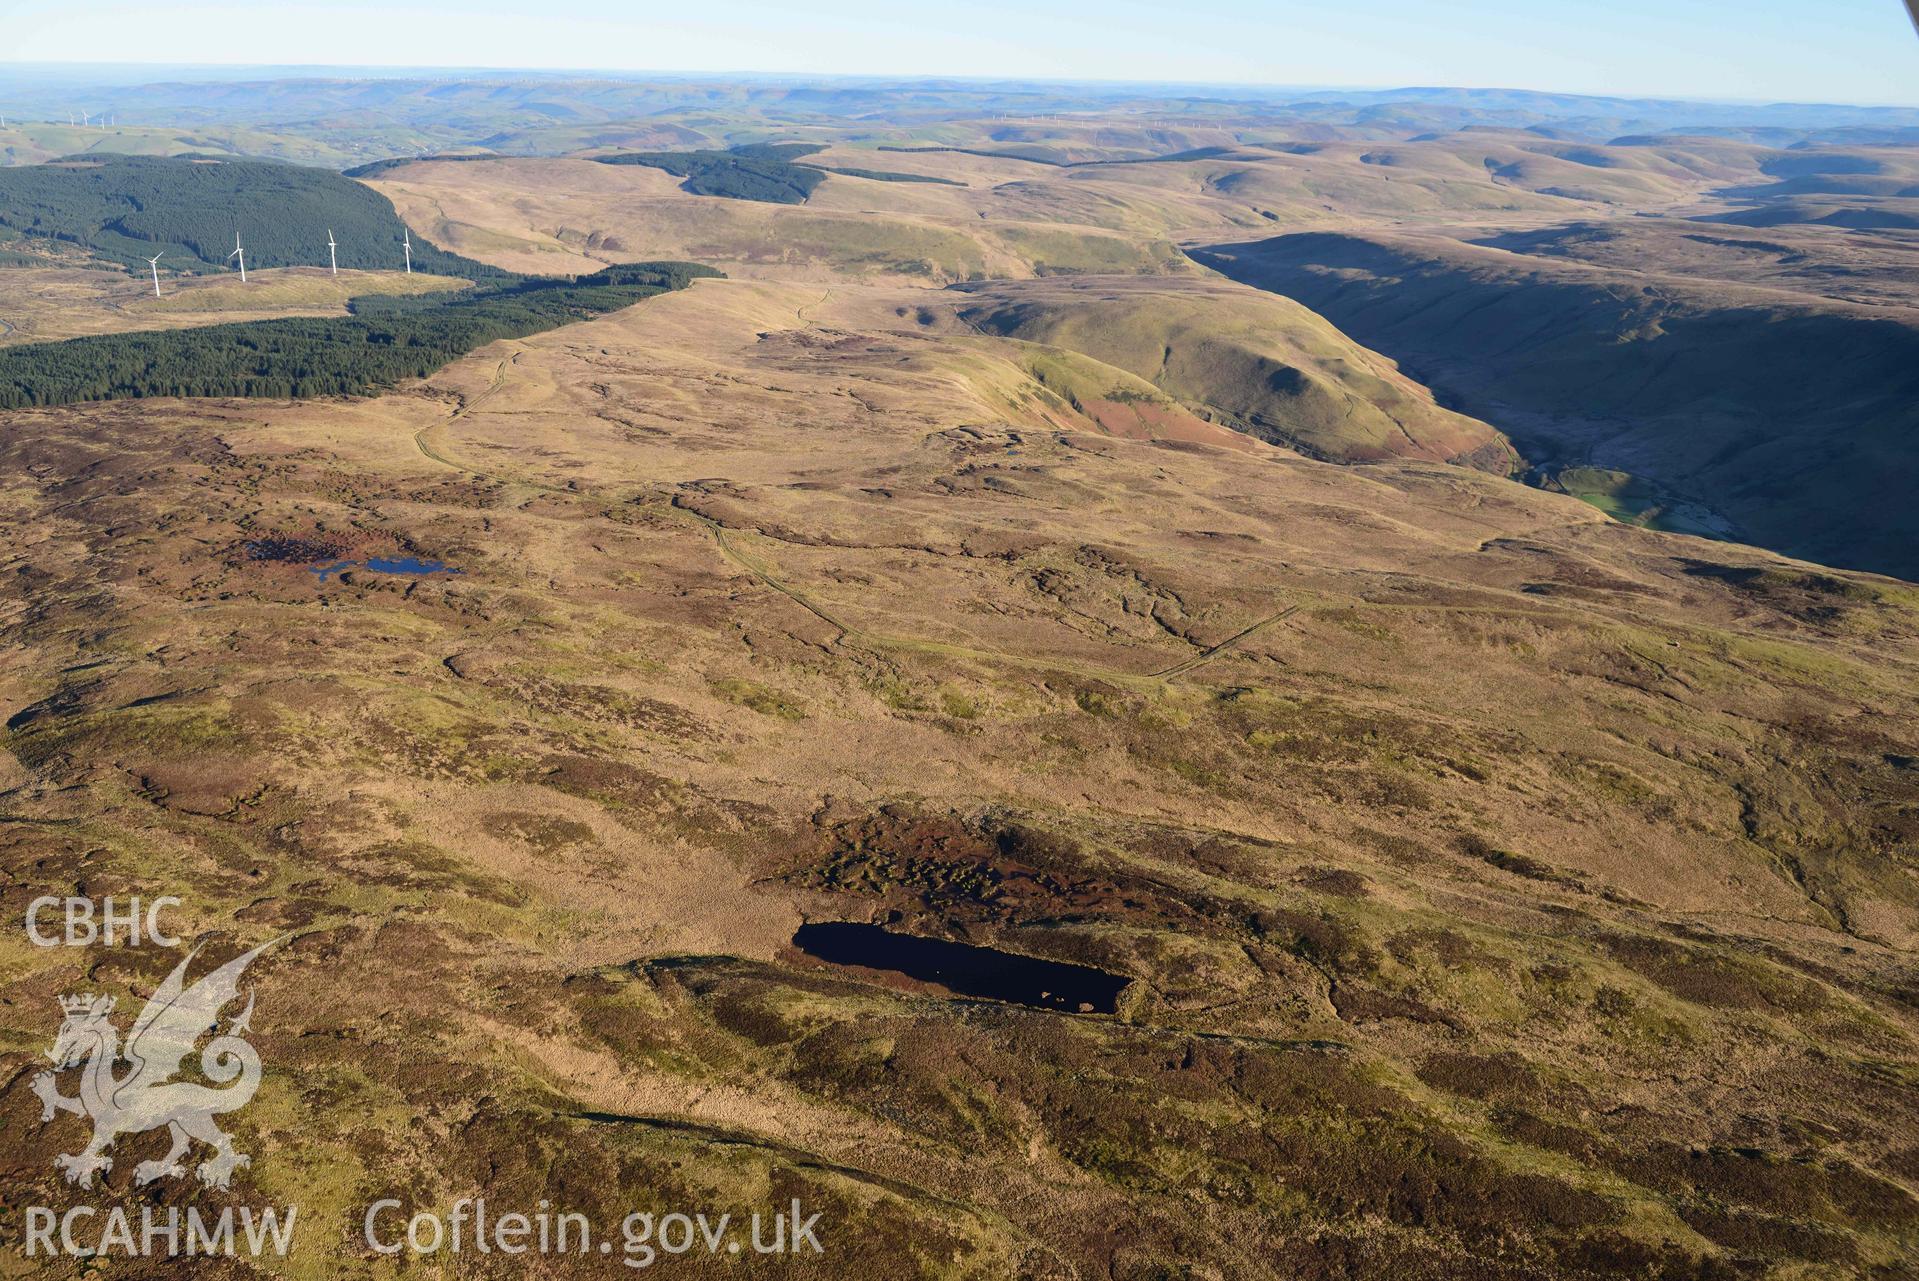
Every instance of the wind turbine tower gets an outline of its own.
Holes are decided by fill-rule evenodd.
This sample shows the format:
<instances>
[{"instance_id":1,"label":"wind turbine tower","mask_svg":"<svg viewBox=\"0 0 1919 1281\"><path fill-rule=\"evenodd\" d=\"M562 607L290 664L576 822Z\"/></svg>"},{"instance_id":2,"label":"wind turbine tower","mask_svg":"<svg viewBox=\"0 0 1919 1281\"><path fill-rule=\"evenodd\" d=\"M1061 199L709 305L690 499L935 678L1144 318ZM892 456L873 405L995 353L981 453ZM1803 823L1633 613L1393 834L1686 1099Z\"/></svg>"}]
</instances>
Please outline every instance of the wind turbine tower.
<instances>
[{"instance_id":1,"label":"wind turbine tower","mask_svg":"<svg viewBox=\"0 0 1919 1281\"><path fill-rule=\"evenodd\" d=\"M405 252L406 262L406 273L411 275L410 254L410 231L403 226L403 248Z\"/></svg>"},{"instance_id":2,"label":"wind turbine tower","mask_svg":"<svg viewBox=\"0 0 1919 1281\"><path fill-rule=\"evenodd\" d=\"M244 257L244 252L237 229L236 231L236 249L228 256L228 260L238 259L240 273L243 284L247 281Z\"/></svg>"},{"instance_id":3,"label":"wind turbine tower","mask_svg":"<svg viewBox=\"0 0 1919 1281\"><path fill-rule=\"evenodd\" d=\"M331 271L334 276L337 276L337 250L336 243L329 227L328 232L329 237L328 242L330 258Z\"/></svg>"},{"instance_id":4,"label":"wind turbine tower","mask_svg":"<svg viewBox=\"0 0 1919 1281\"><path fill-rule=\"evenodd\" d=\"M154 290L156 298L161 297L161 292L157 274L157 263L164 254L156 254L154 257L148 260L152 269Z\"/></svg>"}]
</instances>

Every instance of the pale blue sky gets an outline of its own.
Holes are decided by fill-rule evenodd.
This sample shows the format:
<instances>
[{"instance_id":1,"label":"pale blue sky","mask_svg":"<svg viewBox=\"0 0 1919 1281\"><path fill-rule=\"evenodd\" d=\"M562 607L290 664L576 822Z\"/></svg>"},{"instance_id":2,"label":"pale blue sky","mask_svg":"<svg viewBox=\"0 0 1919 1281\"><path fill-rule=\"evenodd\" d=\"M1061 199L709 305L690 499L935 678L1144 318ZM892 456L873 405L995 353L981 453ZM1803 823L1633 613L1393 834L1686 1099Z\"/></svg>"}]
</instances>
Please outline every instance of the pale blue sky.
<instances>
[{"instance_id":1,"label":"pale blue sky","mask_svg":"<svg viewBox=\"0 0 1919 1281\"><path fill-rule=\"evenodd\" d=\"M1449 85L1663 96L1919 105L1919 40L1899 0L1194 0L1181 4L1135 0L674 0L418 0L272 3L184 3L65 0L0 0L0 25L11 60L271 63L934 75L1358 86Z\"/></svg>"}]
</instances>

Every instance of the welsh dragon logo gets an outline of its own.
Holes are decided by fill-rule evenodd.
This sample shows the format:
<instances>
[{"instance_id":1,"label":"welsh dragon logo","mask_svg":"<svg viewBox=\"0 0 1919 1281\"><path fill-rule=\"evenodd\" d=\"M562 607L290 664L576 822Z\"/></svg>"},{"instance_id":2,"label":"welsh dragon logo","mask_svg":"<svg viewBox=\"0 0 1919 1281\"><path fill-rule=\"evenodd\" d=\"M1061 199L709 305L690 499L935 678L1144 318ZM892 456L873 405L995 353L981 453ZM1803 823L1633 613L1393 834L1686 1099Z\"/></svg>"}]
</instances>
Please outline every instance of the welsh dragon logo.
<instances>
[{"instance_id":1,"label":"welsh dragon logo","mask_svg":"<svg viewBox=\"0 0 1919 1281\"><path fill-rule=\"evenodd\" d=\"M42 1124L64 1111L92 1119L93 1137L80 1153L56 1156L55 1163L70 1184L90 1188L95 1173L111 1171L112 1160L106 1153L116 1138L166 1127L173 1146L162 1159L142 1162L134 1170L137 1185L186 1175L182 1159L195 1139L214 1150L195 1170L201 1184L226 1190L234 1171L251 1162L215 1124L214 1117L240 1109L252 1100L261 1080L261 1060L241 1034L249 1032L254 1000L200 1051L200 1071L214 1086L173 1079L203 1035L219 1031L220 1011L238 998L242 973L278 939L240 955L187 987L184 974L201 949L196 948L175 967L137 1016L124 1048L109 1017L116 1003L111 996L62 996L64 1019L49 1055L55 1068L38 1073L31 1087L43 1103ZM80 1068L77 1098L60 1094L57 1080L59 1072Z\"/></svg>"}]
</instances>

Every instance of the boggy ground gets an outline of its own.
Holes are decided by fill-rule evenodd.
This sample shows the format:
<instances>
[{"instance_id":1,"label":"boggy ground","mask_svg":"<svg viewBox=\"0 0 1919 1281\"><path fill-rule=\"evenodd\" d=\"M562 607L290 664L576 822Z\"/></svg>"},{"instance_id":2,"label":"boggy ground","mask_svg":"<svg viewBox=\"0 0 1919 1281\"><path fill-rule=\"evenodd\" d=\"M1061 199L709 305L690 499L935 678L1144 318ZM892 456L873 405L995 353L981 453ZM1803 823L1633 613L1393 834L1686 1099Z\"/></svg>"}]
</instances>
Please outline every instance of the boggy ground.
<instances>
[{"instance_id":1,"label":"boggy ground","mask_svg":"<svg viewBox=\"0 0 1919 1281\"><path fill-rule=\"evenodd\" d=\"M476 353L415 390L362 402L151 402L8 414L2 474L5 912L39 893L182 895L176 925L219 957L290 932L258 965L253 1037L268 1068L257 1102L224 1120L254 1164L204 1203L298 1203L298 1247L261 1276L526 1275L524 1260L469 1254L396 1269L360 1243L359 1213L380 1195L438 1208L482 1191L497 1208L544 1199L612 1224L629 1209L752 1210L799 1199L823 1215L824 1261L756 1261L755 1275L916 1277L1909 1277L1919 1242L1919 973L1915 973L1919 594L1908 585L1613 523L1580 502L1439 462L1334 467L1167 409L1116 435L1035 379L1027 344L918 319L923 291L706 280L614 316ZM30 1085L69 991L114 992L128 1016L179 955L163 948L39 950L0 934L0 1112L9 1206L75 1203L51 1162L83 1141L73 1117L42 1127ZM788 946L804 919L862 920L1102 967L1136 979L1115 1017L1023 1009L817 965ZM314 575L311 565L390 552L446 560L457 576ZM98 1203L186 1202L130 1182L155 1137L122 1140ZM626 1275L617 1258L546 1259L542 1276ZM737 1275L727 1261L686 1256L677 1275Z\"/></svg>"}]
</instances>

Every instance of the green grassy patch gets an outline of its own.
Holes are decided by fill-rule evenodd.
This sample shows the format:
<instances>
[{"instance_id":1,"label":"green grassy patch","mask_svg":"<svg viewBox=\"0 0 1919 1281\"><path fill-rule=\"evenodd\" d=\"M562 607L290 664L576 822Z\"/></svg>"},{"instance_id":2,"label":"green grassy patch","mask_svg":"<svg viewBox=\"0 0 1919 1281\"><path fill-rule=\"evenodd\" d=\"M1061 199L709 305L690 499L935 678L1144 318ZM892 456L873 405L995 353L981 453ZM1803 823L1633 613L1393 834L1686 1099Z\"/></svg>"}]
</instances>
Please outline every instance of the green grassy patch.
<instances>
[{"instance_id":1,"label":"green grassy patch","mask_svg":"<svg viewBox=\"0 0 1919 1281\"><path fill-rule=\"evenodd\" d=\"M807 714L803 704L790 696L763 684L743 678L728 677L710 683L711 691L720 698L763 715L794 721L805 719Z\"/></svg>"}]
</instances>

